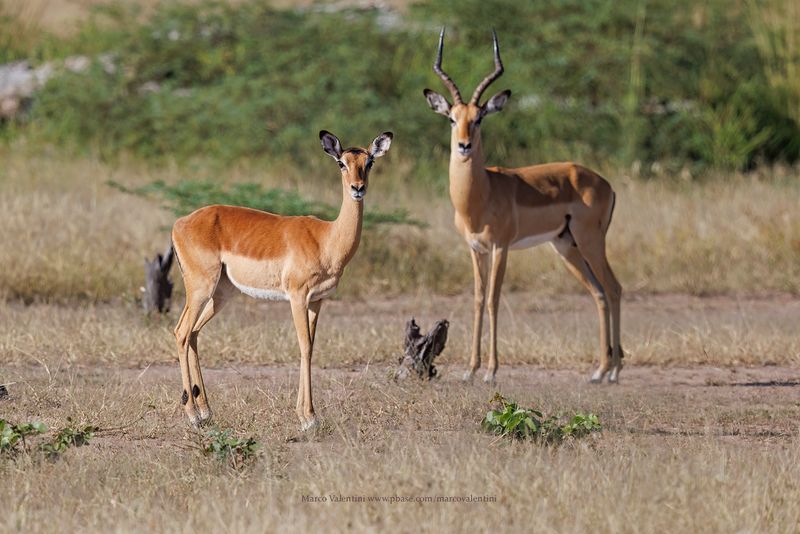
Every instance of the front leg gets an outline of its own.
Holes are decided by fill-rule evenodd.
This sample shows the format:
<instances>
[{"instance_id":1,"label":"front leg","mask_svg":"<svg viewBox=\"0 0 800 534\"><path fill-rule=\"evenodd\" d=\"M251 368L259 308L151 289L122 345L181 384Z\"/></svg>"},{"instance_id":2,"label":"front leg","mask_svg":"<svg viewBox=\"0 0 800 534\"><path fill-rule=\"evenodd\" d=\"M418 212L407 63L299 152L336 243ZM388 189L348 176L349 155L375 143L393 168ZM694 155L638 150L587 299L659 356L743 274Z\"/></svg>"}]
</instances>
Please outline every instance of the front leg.
<instances>
[{"instance_id":1,"label":"front leg","mask_svg":"<svg viewBox=\"0 0 800 534\"><path fill-rule=\"evenodd\" d=\"M309 333L312 350L314 345L317 321L322 304L322 299L308 304ZM304 397L304 375L300 373L296 408L296 412L299 414L303 413Z\"/></svg>"},{"instance_id":2,"label":"front leg","mask_svg":"<svg viewBox=\"0 0 800 534\"><path fill-rule=\"evenodd\" d=\"M485 305L486 283L488 260L488 254L478 252L471 248L471 254L473 267L474 281L474 311L473 330L472 349L469 368L465 373L463 379L466 381L471 380L475 372L480 368L481 358L481 343L483 316Z\"/></svg>"},{"instance_id":3,"label":"front leg","mask_svg":"<svg viewBox=\"0 0 800 534\"><path fill-rule=\"evenodd\" d=\"M493 382L498 368L497 345L497 316L500 297L507 261L508 249L504 247L496 246L493 249L492 262L492 266L488 290L490 331L489 361L487 371L484 377L484 382Z\"/></svg>"},{"instance_id":4,"label":"front leg","mask_svg":"<svg viewBox=\"0 0 800 534\"><path fill-rule=\"evenodd\" d=\"M318 423L314 412L311 387L311 372L310 368L313 346L309 324L309 307L306 302L306 294L295 294L290 297L291 310L299 344L301 356L299 397L302 402L298 404L297 414L301 422L301 429L306 430L316 427Z\"/></svg>"}]
</instances>

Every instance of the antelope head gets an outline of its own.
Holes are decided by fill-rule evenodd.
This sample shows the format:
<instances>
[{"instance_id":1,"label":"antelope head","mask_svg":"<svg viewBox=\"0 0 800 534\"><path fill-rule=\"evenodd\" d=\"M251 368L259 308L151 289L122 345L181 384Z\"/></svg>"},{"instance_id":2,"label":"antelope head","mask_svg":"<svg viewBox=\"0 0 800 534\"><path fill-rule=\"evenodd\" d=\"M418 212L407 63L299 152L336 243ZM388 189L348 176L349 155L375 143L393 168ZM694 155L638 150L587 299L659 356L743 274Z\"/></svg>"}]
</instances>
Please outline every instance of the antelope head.
<instances>
[{"instance_id":1,"label":"antelope head","mask_svg":"<svg viewBox=\"0 0 800 534\"><path fill-rule=\"evenodd\" d=\"M322 146L325 152L335 159L341 171L343 187L350 195L354 201L359 202L363 200L367 190L369 173L375 159L382 156L389 150L393 136L392 132L385 132L375 138L368 149L357 147L349 148L343 151L339 140L336 136L329 132L322 130L319 135Z\"/></svg>"},{"instance_id":2,"label":"antelope head","mask_svg":"<svg viewBox=\"0 0 800 534\"><path fill-rule=\"evenodd\" d=\"M493 43L495 68L493 72L484 78L476 88L469 103L464 103L459 90L454 81L441 68L444 33L443 27L440 34L436 60L433 66L434 72L440 77L452 96L453 101L452 106L443 95L426 88L423 92L432 110L449 118L452 127L451 142L451 151L458 154L466 160L470 158L474 150L480 143L480 126L484 116L501 111L511 94L511 90L505 90L494 95L481 106L480 98L489 85L502 75L504 70L500 55L496 32L493 30Z\"/></svg>"}]
</instances>

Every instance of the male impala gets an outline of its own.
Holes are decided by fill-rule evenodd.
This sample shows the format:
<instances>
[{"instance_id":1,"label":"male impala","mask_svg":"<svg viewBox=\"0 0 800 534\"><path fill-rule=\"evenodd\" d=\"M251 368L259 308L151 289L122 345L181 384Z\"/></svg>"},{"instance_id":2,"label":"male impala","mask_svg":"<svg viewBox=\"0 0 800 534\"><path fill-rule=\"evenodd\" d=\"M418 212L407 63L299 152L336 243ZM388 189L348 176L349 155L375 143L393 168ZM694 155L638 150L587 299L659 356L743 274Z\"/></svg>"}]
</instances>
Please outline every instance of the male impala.
<instances>
[{"instance_id":1,"label":"male impala","mask_svg":"<svg viewBox=\"0 0 800 534\"><path fill-rule=\"evenodd\" d=\"M304 431L317 425L312 401L310 365L317 321L322 302L335 290L345 267L355 254L360 241L363 213L363 201L368 185L368 176L374 159L384 155L389 149L393 135L389 131L377 137L368 149L354 148L343 150L339 141L333 134L321 130L320 138L324 151L335 159L341 169L343 201L339 215L332 223L309 216L292 217L276 215L252 209L220 205L204 207L176 221L172 233L173 244L183 276L186 290L186 303L175 330L183 381L182 404L191 422L197 426L211 417L197 352L197 336L202 327L217 314L237 289L255 298L289 301L301 352L300 377L296 411Z\"/></svg>"},{"instance_id":2,"label":"male impala","mask_svg":"<svg viewBox=\"0 0 800 534\"><path fill-rule=\"evenodd\" d=\"M485 167L481 141L481 122L484 117L502 110L511 93L508 89L495 95L482 105L478 102L486 88L504 72L496 35L493 31L495 70L479 84L468 103L464 103L456 84L441 68L444 32L442 28L433 70L443 81L453 99L452 105L440 94L425 88L424 94L432 110L449 118L452 127L449 169L449 192L455 211L455 226L470 247L474 273L474 326L470 367L464 378L468 381L480 367L482 322L488 285L490 339L488 368L484 380L493 381L498 368L496 323L499 299L509 249L526 249L549 241L565 261L567 267L591 293L596 303L600 320L600 365L592 376L592 382L600 382L607 373L609 382L616 382L622 367L623 352L620 343L620 311L621 287L606 259L605 239L614 207L615 195L609 183L595 172L571 162L537 165L519 168Z\"/></svg>"}]
</instances>

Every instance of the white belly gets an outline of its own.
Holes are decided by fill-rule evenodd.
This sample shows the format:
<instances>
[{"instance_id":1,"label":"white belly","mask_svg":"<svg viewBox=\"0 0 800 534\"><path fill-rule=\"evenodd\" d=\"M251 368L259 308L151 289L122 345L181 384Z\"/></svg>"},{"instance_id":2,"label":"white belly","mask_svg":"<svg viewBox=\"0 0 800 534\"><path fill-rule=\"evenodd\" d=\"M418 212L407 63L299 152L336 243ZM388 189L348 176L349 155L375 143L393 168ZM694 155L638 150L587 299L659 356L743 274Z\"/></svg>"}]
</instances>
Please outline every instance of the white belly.
<instances>
[{"instance_id":1,"label":"white belly","mask_svg":"<svg viewBox=\"0 0 800 534\"><path fill-rule=\"evenodd\" d=\"M261 299L283 301L288 301L289 299L288 295L284 292L279 290L257 288L241 284L234 279L228 270L227 275L232 284L236 287L243 293L254 298Z\"/></svg>"},{"instance_id":2,"label":"white belly","mask_svg":"<svg viewBox=\"0 0 800 534\"><path fill-rule=\"evenodd\" d=\"M563 231L563 227L548 233L526 236L512 243L509 249L523 249L537 246L551 241Z\"/></svg>"}]
</instances>

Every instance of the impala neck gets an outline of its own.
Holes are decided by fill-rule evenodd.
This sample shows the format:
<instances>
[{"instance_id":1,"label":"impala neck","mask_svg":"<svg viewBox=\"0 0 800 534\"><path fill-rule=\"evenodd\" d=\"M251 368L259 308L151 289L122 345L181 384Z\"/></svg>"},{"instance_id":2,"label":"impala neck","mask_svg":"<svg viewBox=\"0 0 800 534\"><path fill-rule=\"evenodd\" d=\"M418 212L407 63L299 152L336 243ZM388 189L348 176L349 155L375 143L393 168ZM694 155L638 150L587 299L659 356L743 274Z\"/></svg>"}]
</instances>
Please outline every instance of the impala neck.
<instances>
[{"instance_id":1,"label":"impala neck","mask_svg":"<svg viewBox=\"0 0 800 534\"><path fill-rule=\"evenodd\" d=\"M331 238L330 243L331 255L345 265L350 261L355 254L359 245L362 229L364 200L357 202L352 199L347 185L343 185L343 202L338 217L332 224Z\"/></svg>"},{"instance_id":2,"label":"impala neck","mask_svg":"<svg viewBox=\"0 0 800 534\"><path fill-rule=\"evenodd\" d=\"M486 171L480 135L476 135L473 144L473 148L468 158L466 158L457 152L455 140L452 144L449 168L449 190L452 203L456 211L469 225L473 231L477 231L481 225L482 217L489 199L490 185Z\"/></svg>"}]
</instances>

